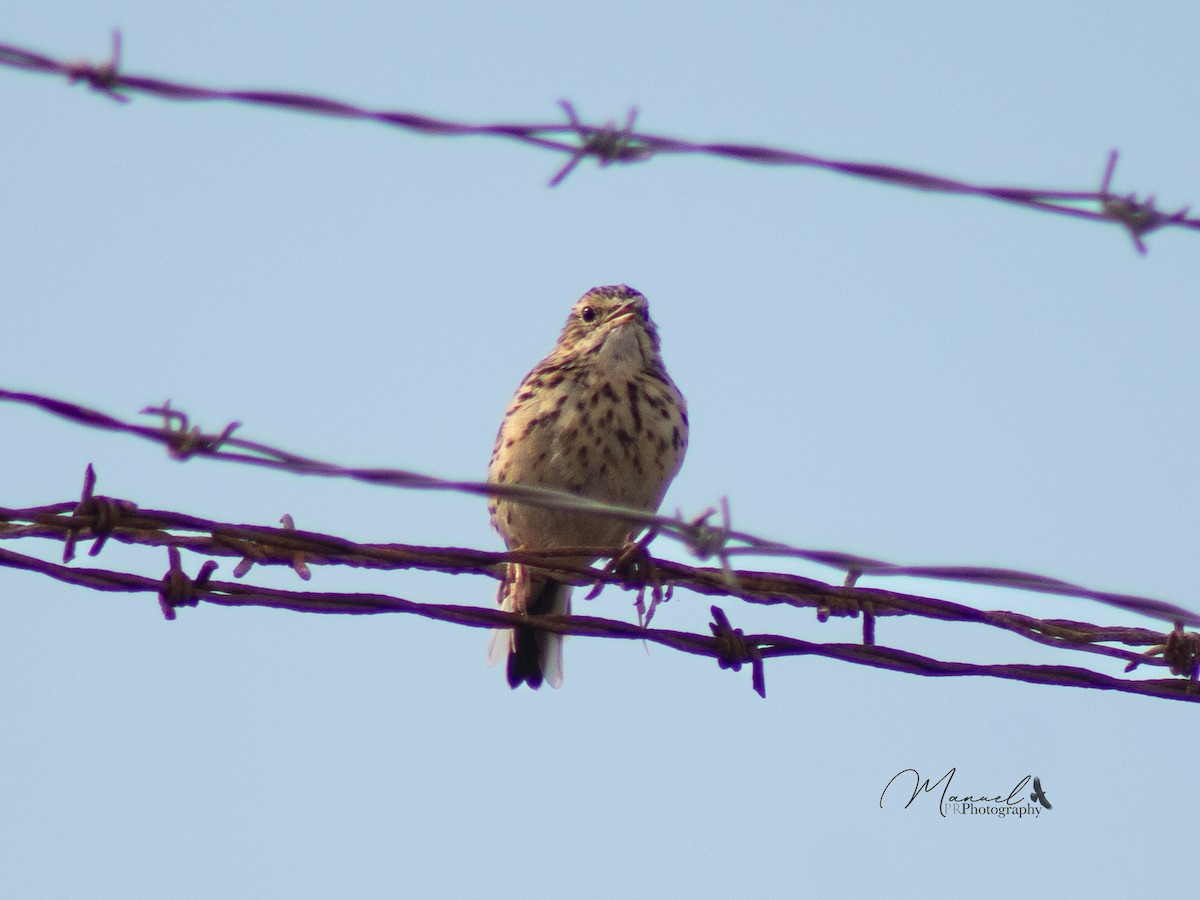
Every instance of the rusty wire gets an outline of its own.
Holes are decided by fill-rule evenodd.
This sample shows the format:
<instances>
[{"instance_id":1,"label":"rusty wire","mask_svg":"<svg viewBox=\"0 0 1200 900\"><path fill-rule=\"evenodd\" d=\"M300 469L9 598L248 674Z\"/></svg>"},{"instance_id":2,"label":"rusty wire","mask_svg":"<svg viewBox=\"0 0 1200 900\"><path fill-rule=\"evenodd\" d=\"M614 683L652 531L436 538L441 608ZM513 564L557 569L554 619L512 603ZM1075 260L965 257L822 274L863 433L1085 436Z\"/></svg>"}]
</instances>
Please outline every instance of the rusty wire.
<instances>
[{"instance_id":1,"label":"rusty wire","mask_svg":"<svg viewBox=\"0 0 1200 900\"><path fill-rule=\"evenodd\" d=\"M205 563L194 580L182 571L179 549L168 547L170 565L166 575L157 578L116 571L57 564L0 548L0 566L37 572L59 581L103 592L156 594L166 618L173 618L179 606L196 606L200 600L223 606L262 606L298 612L349 614L405 613L471 628L507 628L518 623L566 635L641 640L719 661L722 667L737 669L748 663L753 670L752 684L759 695L766 695L762 661L786 656L814 656L924 676L988 676L1030 683L1108 690L1194 702L1200 701L1194 678L1123 679L1077 666L1016 664L986 665L940 660L877 644L819 643L783 635L767 634L744 635L741 629L732 629L721 607L713 605L713 637L590 616L525 616L482 607L417 602L386 594L301 592L211 580L214 559ZM1048 632L1077 632L1099 640L1168 644L1177 631L1165 636L1138 629L1099 629L1085 623L1039 623ZM1130 659L1127 671L1141 664L1177 666L1150 654L1132 654L1113 648L1103 649ZM444 571L462 571L441 563L428 562L422 567ZM29 535L0 528L0 538ZM1073 645L1073 649L1088 649L1086 642ZM1047 642L1070 647L1066 640ZM1195 649L1190 657L1194 674Z\"/></svg>"},{"instance_id":2,"label":"rusty wire","mask_svg":"<svg viewBox=\"0 0 1200 900\"><path fill-rule=\"evenodd\" d=\"M176 609L203 601L225 605L257 605L308 612L359 614L401 612L472 627L507 627L519 621L562 634L644 640L717 660L723 668L751 667L753 689L765 695L764 661L775 657L816 655L861 665L930 676L983 675L1036 683L1095 688L1194 701L1200 700L1197 684L1200 635L1182 630L1183 620L1197 617L1169 604L1137 597L1140 606L1122 605L1143 613L1148 604L1161 617L1178 611L1172 632L1058 619L1039 619L1014 612L982 610L941 599L858 586L859 568L851 567L845 584L838 586L793 574L732 569L726 552L719 567L694 566L646 555L634 567L621 564L629 556L626 548L566 548L553 552L492 552L470 549L358 543L336 536L297 529L288 515L281 527L229 524L170 511L143 509L132 501L95 494L96 476L89 465L80 499L25 509L0 508L0 540L47 539L63 543L63 565L0 549L0 566L31 570L61 581L103 591L156 593L165 616L174 618ZM504 564L519 560L577 584L617 584L641 595L649 588L661 602L663 586L760 605L813 608L822 622L830 616L862 618L862 644L816 643L780 634L743 634L719 606L712 606L711 636L649 628L654 603L640 624L587 616L528 617L470 606L428 604L380 594L286 591L212 579L216 556L240 559L233 574L240 579L256 564L290 567L306 580L311 567L333 565L389 570L409 568L501 578ZM1179 679L1124 679L1074 666L1017 664L988 665L938 660L876 643L877 619L893 616L910 616L947 622L981 624L1059 649L1101 655L1123 662L1127 673L1142 665L1165 666ZM273 468L342 475L355 470L320 471L311 460L232 437L232 427L215 436L186 427L186 417L174 411L174 427L152 428L124 423L98 412L50 398L0 391L0 399L33 405L84 423L159 440L181 459L180 442L187 441L190 453L246 461L246 454L222 455L224 442L265 453ZM67 565L80 542L91 541L91 557L111 541L168 548L170 567L162 578ZM374 483L463 490L459 485L402 472L396 481L379 475L387 470L369 470ZM1025 573L1009 573L1018 577L1010 582L971 577L957 579L1039 590L1063 583ZM195 578L184 574L180 551L187 550L206 558ZM569 564L564 558L583 555L615 560L604 569ZM535 503L556 503L554 492L536 492L520 499ZM1068 585L1071 596L1107 596ZM476 494L498 487L464 482ZM932 569L949 578L958 569ZM624 514L600 506L597 514ZM923 571L909 566L906 575Z\"/></svg>"},{"instance_id":3,"label":"rusty wire","mask_svg":"<svg viewBox=\"0 0 1200 900\"><path fill-rule=\"evenodd\" d=\"M561 101L566 122L470 124L403 111L371 110L345 102L293 92L268 90L222 90L122 72L121 65L121 35L114 31L110 59L100 62L61 60L15 45L0 44L0 66L63 77L71 84L80 82L122 104L138 93L176 101L228 101L318 115L375 122L426 135L450 137L491 136L565 154L569 159L550 180L551 187L561 183L584 159L593 158L601 165L638 162L668 154L699 154L763 165L809 167L914 190L978 197L1050 213L1120 225L1128 233L1139 253L1146 253L1145 236L1166 226L1200 230L1200 219L1188 216L1188 206L1169 213L1158 209L1153 195L1141 200L1136 194L1118 195L1110 191L1118 154L1111 151L1098 190L1053 190L975 184L892 165L834 159L767 146L721 142L696 142L634 130L637 110L629 110L621 127L614 120L598 126L582 122L570 102Z\"/></svg>"},{"instance_id":4,"label":"rusty wire","mask_svg":"<svg viewBox=\"0 0 1200 900\"><path fill-rule=\"evenodd\" d=\"M864 577L902 576L974 584L1091 600L1134 613L1200 627L1200 615L1181 606L1146 597L1095 590L1034 573L992 567L899 565L850 553L799 548L732 528L727 502L721 501L722 524L709 524L717 510L711 508L694 517L670 517L606 504L555 490L533 486L448 480L400 469L348 467L307 457L264 444L232 436L240 424L233 421L218 433L206 433L197 426L191 426L189 416L167 404L142 409L142 413L162 417L161 427L123 421L98 410L52 397L0 388L0 400L33 407L79 424L136 436L164 445L174 459L205 457L307 475L356 480L372 484L406 489L452 491L483 496L500 496L548 508L577 510L617 518L655 530L656 534L681 542L691 554L702 560L714 557L720 560L726 581L734 577L732 560L751 555L772 558L796 558L844 571L849 585ZM91 495L86 485L80 503L86 503ZM559 555L580 555L577 548L570 548Z\"/></svg>"}]
</instances>

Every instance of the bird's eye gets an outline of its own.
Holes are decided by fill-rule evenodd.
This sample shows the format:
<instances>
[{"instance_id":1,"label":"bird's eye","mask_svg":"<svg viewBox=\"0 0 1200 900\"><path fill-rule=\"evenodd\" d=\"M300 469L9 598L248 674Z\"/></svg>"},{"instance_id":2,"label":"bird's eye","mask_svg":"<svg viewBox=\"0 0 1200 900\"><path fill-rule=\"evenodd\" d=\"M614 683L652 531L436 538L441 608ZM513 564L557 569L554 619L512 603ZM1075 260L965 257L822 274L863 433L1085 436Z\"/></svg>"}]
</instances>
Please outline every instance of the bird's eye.
<instances>
[{"instance_id":1,"label":"bird's eye","mask_svg":"<svg viewBox=\"0 0 1200 900\"><path fill-rule=\"evenodd\" d=\"M580 316L583 321L587 323L590 323L594 321L596 317L596 313L593 307L589 306L585 306L580 312Z\"/></svg>"}]
</instances>

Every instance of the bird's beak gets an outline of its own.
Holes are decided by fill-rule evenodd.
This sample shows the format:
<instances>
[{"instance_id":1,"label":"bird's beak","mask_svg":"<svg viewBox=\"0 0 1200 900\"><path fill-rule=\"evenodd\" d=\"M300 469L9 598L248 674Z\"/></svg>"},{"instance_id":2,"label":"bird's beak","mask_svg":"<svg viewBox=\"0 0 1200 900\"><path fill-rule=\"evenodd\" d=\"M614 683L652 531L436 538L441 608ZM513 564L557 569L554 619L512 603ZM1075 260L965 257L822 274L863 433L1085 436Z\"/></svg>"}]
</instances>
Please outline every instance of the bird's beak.
<instances>
[{"instance_id":1,"label":"bird's beak","mask_svg":"<svg viewBox=\"0 0 1200 900\"><path fill-rule=\"evenodd\" d=\"M636 316L636 307L635 303L631 301L618 308L608 323L610 327L614 327L618 325L623 324Z\"/></svg>"}]
</instances>

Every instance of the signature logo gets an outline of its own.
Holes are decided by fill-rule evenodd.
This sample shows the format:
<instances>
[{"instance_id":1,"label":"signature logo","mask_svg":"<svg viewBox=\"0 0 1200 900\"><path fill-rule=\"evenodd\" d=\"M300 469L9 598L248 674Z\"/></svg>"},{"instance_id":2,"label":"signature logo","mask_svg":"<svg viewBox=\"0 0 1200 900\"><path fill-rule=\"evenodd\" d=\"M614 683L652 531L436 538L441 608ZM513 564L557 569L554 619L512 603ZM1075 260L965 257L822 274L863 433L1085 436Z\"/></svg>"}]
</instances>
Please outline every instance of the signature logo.
<instances>
[{"instance_id":1,"label":"signature logo","mask_svg":"<svg viewBox=\"0 0 1200 900\"><path fill-rule=\"evenodd\" d=\"M1030 800L1039 802L1044 808L1048 810L1052 808L1041 786L1040 778L1033 777L1034 792L1030 796Z\"/></svg>"},{"instance_id":2,"label":"signature logo","mask_svg":"<svg viewBox=\"0 0 1200 900\"><path fill-rule=\"evenodd\" d=\"M932 783L915 769L907 768L898 772L889 779L880 796L879 805L883 809L885 798L892 797L889 801L893 806L905 797L903 808L908 809L920 796L937 793L939 786L938 813L945 818L948 814L993 816L1001 818L1009 816L1038 818L1044 810L1050 810L1052 806L1042 786L1040 777L1025 775L1007 792L988 792L977 794L962 794L950 793L957 770L953 767ZM1031 781L1033 786L1027 801L1025 793Z\"/></svg>"}]
</instances>

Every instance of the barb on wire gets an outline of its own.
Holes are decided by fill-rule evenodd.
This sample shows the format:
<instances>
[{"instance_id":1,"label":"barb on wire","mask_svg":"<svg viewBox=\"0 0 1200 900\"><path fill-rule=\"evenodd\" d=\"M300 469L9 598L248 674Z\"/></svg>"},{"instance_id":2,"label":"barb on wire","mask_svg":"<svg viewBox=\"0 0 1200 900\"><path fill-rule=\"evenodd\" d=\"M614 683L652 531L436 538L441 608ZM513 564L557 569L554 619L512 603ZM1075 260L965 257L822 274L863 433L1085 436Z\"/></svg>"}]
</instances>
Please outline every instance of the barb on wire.
<instances>
[{"instance_id":1,"label":"barb on wire","mask_svg":"<svg viewBox=\"0 0 1200 900\"><path fill-rule=\"evenodd\" d=\"M976 184L895 166L833 159L789 150L758 145L691 141L634 131L636 110L631 109L622 129L611 122L596 127L582 122L570 102L562 101L568 122L469 124L402 111L380 111L322 97L290 92L258 90L221 90L121 72L121 40L115 32L110 59L102 63L66 62L14 45L0 44L0 65L21 70L65 77L71 83L82 81L112 99L127 103L130 94L138 93L174 101L225 101L284 109L302 113L376 122L416 133L449 137L492 136L568 155L568 160L550 181L551 187L561 183L584 158L595 158L601 167L614 163L629 163L669 154L697 154L761 165L808 167L914 190L983 198L1043 212L1101 222L1116 222L1127 230L1139 252L1145 253L1144 235L1167 226L1200 230L1200 219L1189 217L1187 206L1171 214L1157 210L1153 196L1140 202L1133 193L1120 198L1109 191L1116 161L1116 150L1112 153L1100 191L1052 190Z\"/></svg>"},{"instance_id":2,"label":"barb on wire","mask_svg":"<svg viewBox=\"0 0 1200 900\"><path fill-rule=\"evenodd\" d=\"M1175 213L1167 214L1156 209L1156 201L1152 195L1142 202L1132 193L1122 197L1111 194L1110 189L1118 158L1117 150L1112 150L1110 154L1100 189L1101 207L1106 215L1126 228L1139 254L1144 255L1149 251L1142 237L1155 230L1174 224L1187 224L1190 207L1184 207Z\"/></svg>"},{"instance_id":3,"label":"barb on wire","mask_svg":"<svg viewBox=\"0 0 1200 900\"><path fill-rule=\"evenodd\" d=\"M718 530L706 524L713 510L692 519L665 516L594 501L571 494L535 486L446 480L405 470L347 467L294 454L271 446L230 436L236 422L214 436L205 434L195 427L185 433L170 427L157 428L122 421L96 410L48 396L0 389L0 400L30 406L82 425L141 437L165 445L174 458L206 457L308 475L349 479L406 489L453 491L476 495L505 497L539 507L580 511L616 518L641 526L678 541L701 560L714 554L722 561L721 577L727 590L737 593L742 575L731 567L731 559L748 555L801 559L864 577L903 576L1009 588L1094 601L1135 613L1195 627L1200 626L1200 614L1162 600L1090 589L1061 580L1026 572L986 567L942 566L901 566L848 553L798 548L730 528L728 501L722 500L723 524ZM170 409L174 421L187 424L186 414ZM166 405L148 410L159 415ZM181 440L188 451L180 455Z\"/></svg>"},{"instance_id":4,"label":"barb on wire","mask_svg":"<svg viewBox=\"0 0 1200 900\"><path fill-rule=\"evenodd\" d=\"M72 514L77 518L92 518L90 530L95 539L88 555L97 556L123 515L134 512L137 508L131 502L93 495L97 477L93 467L90 463L86 469L81 497ZM64 563L71 561L75 555L75 547L79 532L75 529L69 529L64 540L63 559Z\"/></svg>"},{"instance_id":5,"label":"barb on wire","mask_svg":"<svg viewBox=\"0 0 1200 900\"><path fill-rule=\"evenodd\" d=\"M637 115L636 106L629 109L624 127L618 131L613 121L608 122L598 129L585 125L579 120L575 108L569 101L561 100L560 105L566 113L569 125L579 134L580 142L578 148L568 161L549 182L548 187L554 187L561 183L583 159L593 155L602 168L613 162L630 162L648 159L655 150L639 141L633 130Z\"/></svg>"},{"instance_id":6,"label":"barb on wire","mask_svg":"<svg viewBox=\"0 0 1200 900\"><path fill-rule=\"evenodd\" d=\"M739 672L744 661L752 664L752 687L759 696L765 699L765 678L763 660L757 643L752 639L747 639L742 629L733 629L725 612L720 607L713 605L710 610L714 620L709 626L718 647L718 661L720 668Z\"/></svg>"},{"instance_id":7,"label":"barb on wire","mask_svg":"<svg viewBox=\"0 0 1200 900\"><path fill-rule=\"evenodd\" d=\"M109 60L96 64L83 60L63 63L63 69L70 85L82 80L86 81L92 89L97 91L120 103L129 103L129 98L116 92L117 80L119 75L122 38L120 30L114 30L112 34L111 53Z\"/></svg>"},{"instance_id":8,"label":"barb on wire","mask_svg":"<svg viewBox=\"0 0 1200 900\"><path fill-rule=\"evenodd\" d=\"M173 546L168 548L169 570L162 580L158 593L160 609L167 620L174 620L176 616L176 609L185 606L196 606L209 582L211 575L218 567L218 562L211 560L205 561L195 579L188 578L182 567L180 550Z\"/></svg>"},{"instance_id":9,"label":"barb on wire","mask_svg":"<svg viewBox=\"0 0 1200 900\"><path fill-rule=\"evenodd\" d=\"M173 438L168 444L168 450L171 456L179 460L185 460L197 454L215 451L229 441L234 431L241 426L239 422L232 422L225 426L220 434L213 436L203 434L198 426L189 427L189 418L187 414L171 408L171 402L169 398L160 407L150 406L141 409L142 414L160 415L163 420L162 433Z\"/></svg>"},{"instance_id":10,"label":"barb on wire","mask_svg":"<svg viewBox=\"0 0 1200 900\"><path fill-rule=\"evenodd\" d=\"M1165 641L1152 647L1144 653L1142 658L1131 660L1125 668L1125 672L1130 672L1149 659L1156 659L1168 667L1173 675L1186 676L1196 683L1200 672L1200 634L1193 632L1185 632L1180 622L1166 637Z\"/></svg>"}]
</instances>

